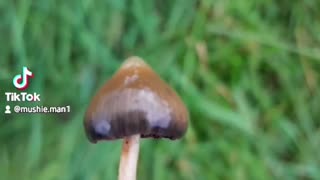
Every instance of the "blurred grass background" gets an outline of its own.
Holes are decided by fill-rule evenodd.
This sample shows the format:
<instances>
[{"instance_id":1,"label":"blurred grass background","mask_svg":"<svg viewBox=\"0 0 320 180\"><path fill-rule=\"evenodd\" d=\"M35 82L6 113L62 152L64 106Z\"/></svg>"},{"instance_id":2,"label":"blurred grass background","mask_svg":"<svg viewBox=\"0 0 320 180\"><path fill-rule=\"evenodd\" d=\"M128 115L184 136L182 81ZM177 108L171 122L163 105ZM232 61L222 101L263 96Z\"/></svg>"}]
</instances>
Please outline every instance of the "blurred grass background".
<instances>
[{"instance_id":1,"label":"blurred grass background","mask_svg":"<svg viewBox=\"0 0 320 180\"><path fill-rule=\"evenodd\" d=\"M21 72L22 66L27 65L35 75L27 92L36 92L41 94L41 102L37 105L58 106L70 105L72 113L66 114L13 114L6 118L1 112L0 131L0 180L83 180L116 179L121 145L121 141L101 143L94 145L89 143L85 136L82 122L84 113L89 101L96 91L116 70L124 59L132 55L141 56L169 83L176 89L188 106L191 114L190 126L184 139L180 141L156 140L146 140L142 142L137 179L146 180L184 179L188 180L209 179L235 179L239 180L252 179L320 179L320 93L319 89L320 77L320 4L318 0L293 1L259 0L214 1L208 0L130 0L70 0L66 1L58 0L28 0L4 1L0 2L0 55L1 109L4 110L5 100L4 92L11 91L15 92L12 82L13 76ZM25 104L10 101L10 105Z\"/></svg>"}]
</instances>

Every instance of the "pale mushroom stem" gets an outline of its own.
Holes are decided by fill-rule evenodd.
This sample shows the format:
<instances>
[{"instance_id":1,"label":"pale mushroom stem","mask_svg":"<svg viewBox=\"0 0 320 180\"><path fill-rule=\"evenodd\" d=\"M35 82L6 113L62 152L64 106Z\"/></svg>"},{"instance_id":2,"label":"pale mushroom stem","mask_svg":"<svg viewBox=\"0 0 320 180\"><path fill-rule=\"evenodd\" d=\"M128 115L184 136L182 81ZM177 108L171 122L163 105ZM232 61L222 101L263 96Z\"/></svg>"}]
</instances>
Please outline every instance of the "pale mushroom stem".
<instances>
[{"instance_id":1,"label":"pale mushroom stem","mask_svg":"<svg viewBox=\"0 0 320 180\"><path fill-rule=\"evenodd\" d=\"M136 180L136 175L137 165L139 154L140 135L138 134L139 135L135 135L128 137L124 138L124 142L123 144L121 157L120 161L119 170L118 180Z\"/></svg>"}]
</instances>

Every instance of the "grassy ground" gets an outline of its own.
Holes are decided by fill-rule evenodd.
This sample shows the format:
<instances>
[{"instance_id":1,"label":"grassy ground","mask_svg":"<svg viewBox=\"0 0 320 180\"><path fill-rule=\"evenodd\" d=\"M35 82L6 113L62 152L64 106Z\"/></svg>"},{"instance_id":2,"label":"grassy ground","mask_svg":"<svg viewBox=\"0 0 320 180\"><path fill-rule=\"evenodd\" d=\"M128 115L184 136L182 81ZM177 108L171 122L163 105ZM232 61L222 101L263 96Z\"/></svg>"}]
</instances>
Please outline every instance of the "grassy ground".
<instances>
[{"instance_id":1,"label":"grassy ground","mask_svg":"<svg viewBox=\"0 0 320 180\"><path fill-rule=\"evenodd\" d=\"M118 0L94 1L95 0L43 1L19 0L21 1L0 1L0 55L1 109L4 109L5 91L15 91L11 82L14 75L20 73L22 66L27 65L35 74L28 91L41 93L41 105L70 105L72 113L62 115L50 114L13 114L9 118L1 114L0 129L0 180L83 180L116 179L118 163L121 145L120 141L91 145L85 137L82 123L84 111L95 92L112 74L125 58L132 55L141 56L167 81L176 89L188 106L191 114L191 123L187 134L183 140L173 142L165 140L146 140L142 143L138 173L138 179L147 180L184 179L188 180L209 179L262 179L320 179L320 75L320 4L318 0L293 1L239 0L235 1L185 0L134 0L130 1ZM13 102L7 104L14 105L25 103Z\"/></svg>"}]
</instances>

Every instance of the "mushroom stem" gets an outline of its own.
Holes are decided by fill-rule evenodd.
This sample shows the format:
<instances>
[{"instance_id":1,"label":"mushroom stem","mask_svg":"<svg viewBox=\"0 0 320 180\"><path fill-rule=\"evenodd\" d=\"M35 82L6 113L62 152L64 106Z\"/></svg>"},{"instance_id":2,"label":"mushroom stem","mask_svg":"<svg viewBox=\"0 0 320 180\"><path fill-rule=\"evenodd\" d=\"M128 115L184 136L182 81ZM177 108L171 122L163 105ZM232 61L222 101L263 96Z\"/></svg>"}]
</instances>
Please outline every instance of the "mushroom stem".
<instances>
[{"instance_id":1,"label":"mushroom stem","mask_svg":"<svg viewBox=\"0 0 320 180\"><path fill-rule=\"evenodd\" d=\"M135 135L128 137L124 138L124 142L123 144L121 157L120 161L119 170L118 180L136 180L136 174L137 164L139 153L139 147L140 139L140 135L138 134L139 135Z\"/></svg>"}]
</instances>

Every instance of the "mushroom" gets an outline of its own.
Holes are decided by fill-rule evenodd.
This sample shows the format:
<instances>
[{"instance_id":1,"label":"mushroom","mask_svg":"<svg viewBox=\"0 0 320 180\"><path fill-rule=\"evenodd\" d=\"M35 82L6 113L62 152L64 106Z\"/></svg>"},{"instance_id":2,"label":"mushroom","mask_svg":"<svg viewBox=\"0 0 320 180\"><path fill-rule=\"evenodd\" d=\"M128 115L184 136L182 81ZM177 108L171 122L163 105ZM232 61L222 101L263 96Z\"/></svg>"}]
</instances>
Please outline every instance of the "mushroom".
<instances>
[{"instance_id":1,"label":"mushroom","mask_svg":"<svg viewBox=\"0 0 320 180\"><path fill-rule=\"evenodd\" d=\"M168 86L143 60L138 57L130 57L122 64L120 68L110 80L106 82L93 98L86 112L84 120L84 125L87 137L93 143L103 140L109 140L124 139L119 168L118 180L132 180L136 179L136 169L139 153L139 146L140 138L165 138L173 140L180 138L185 134L188 126L189 113L186 107L180 98L173 89Z\"/></svg>"}]
</instances>

